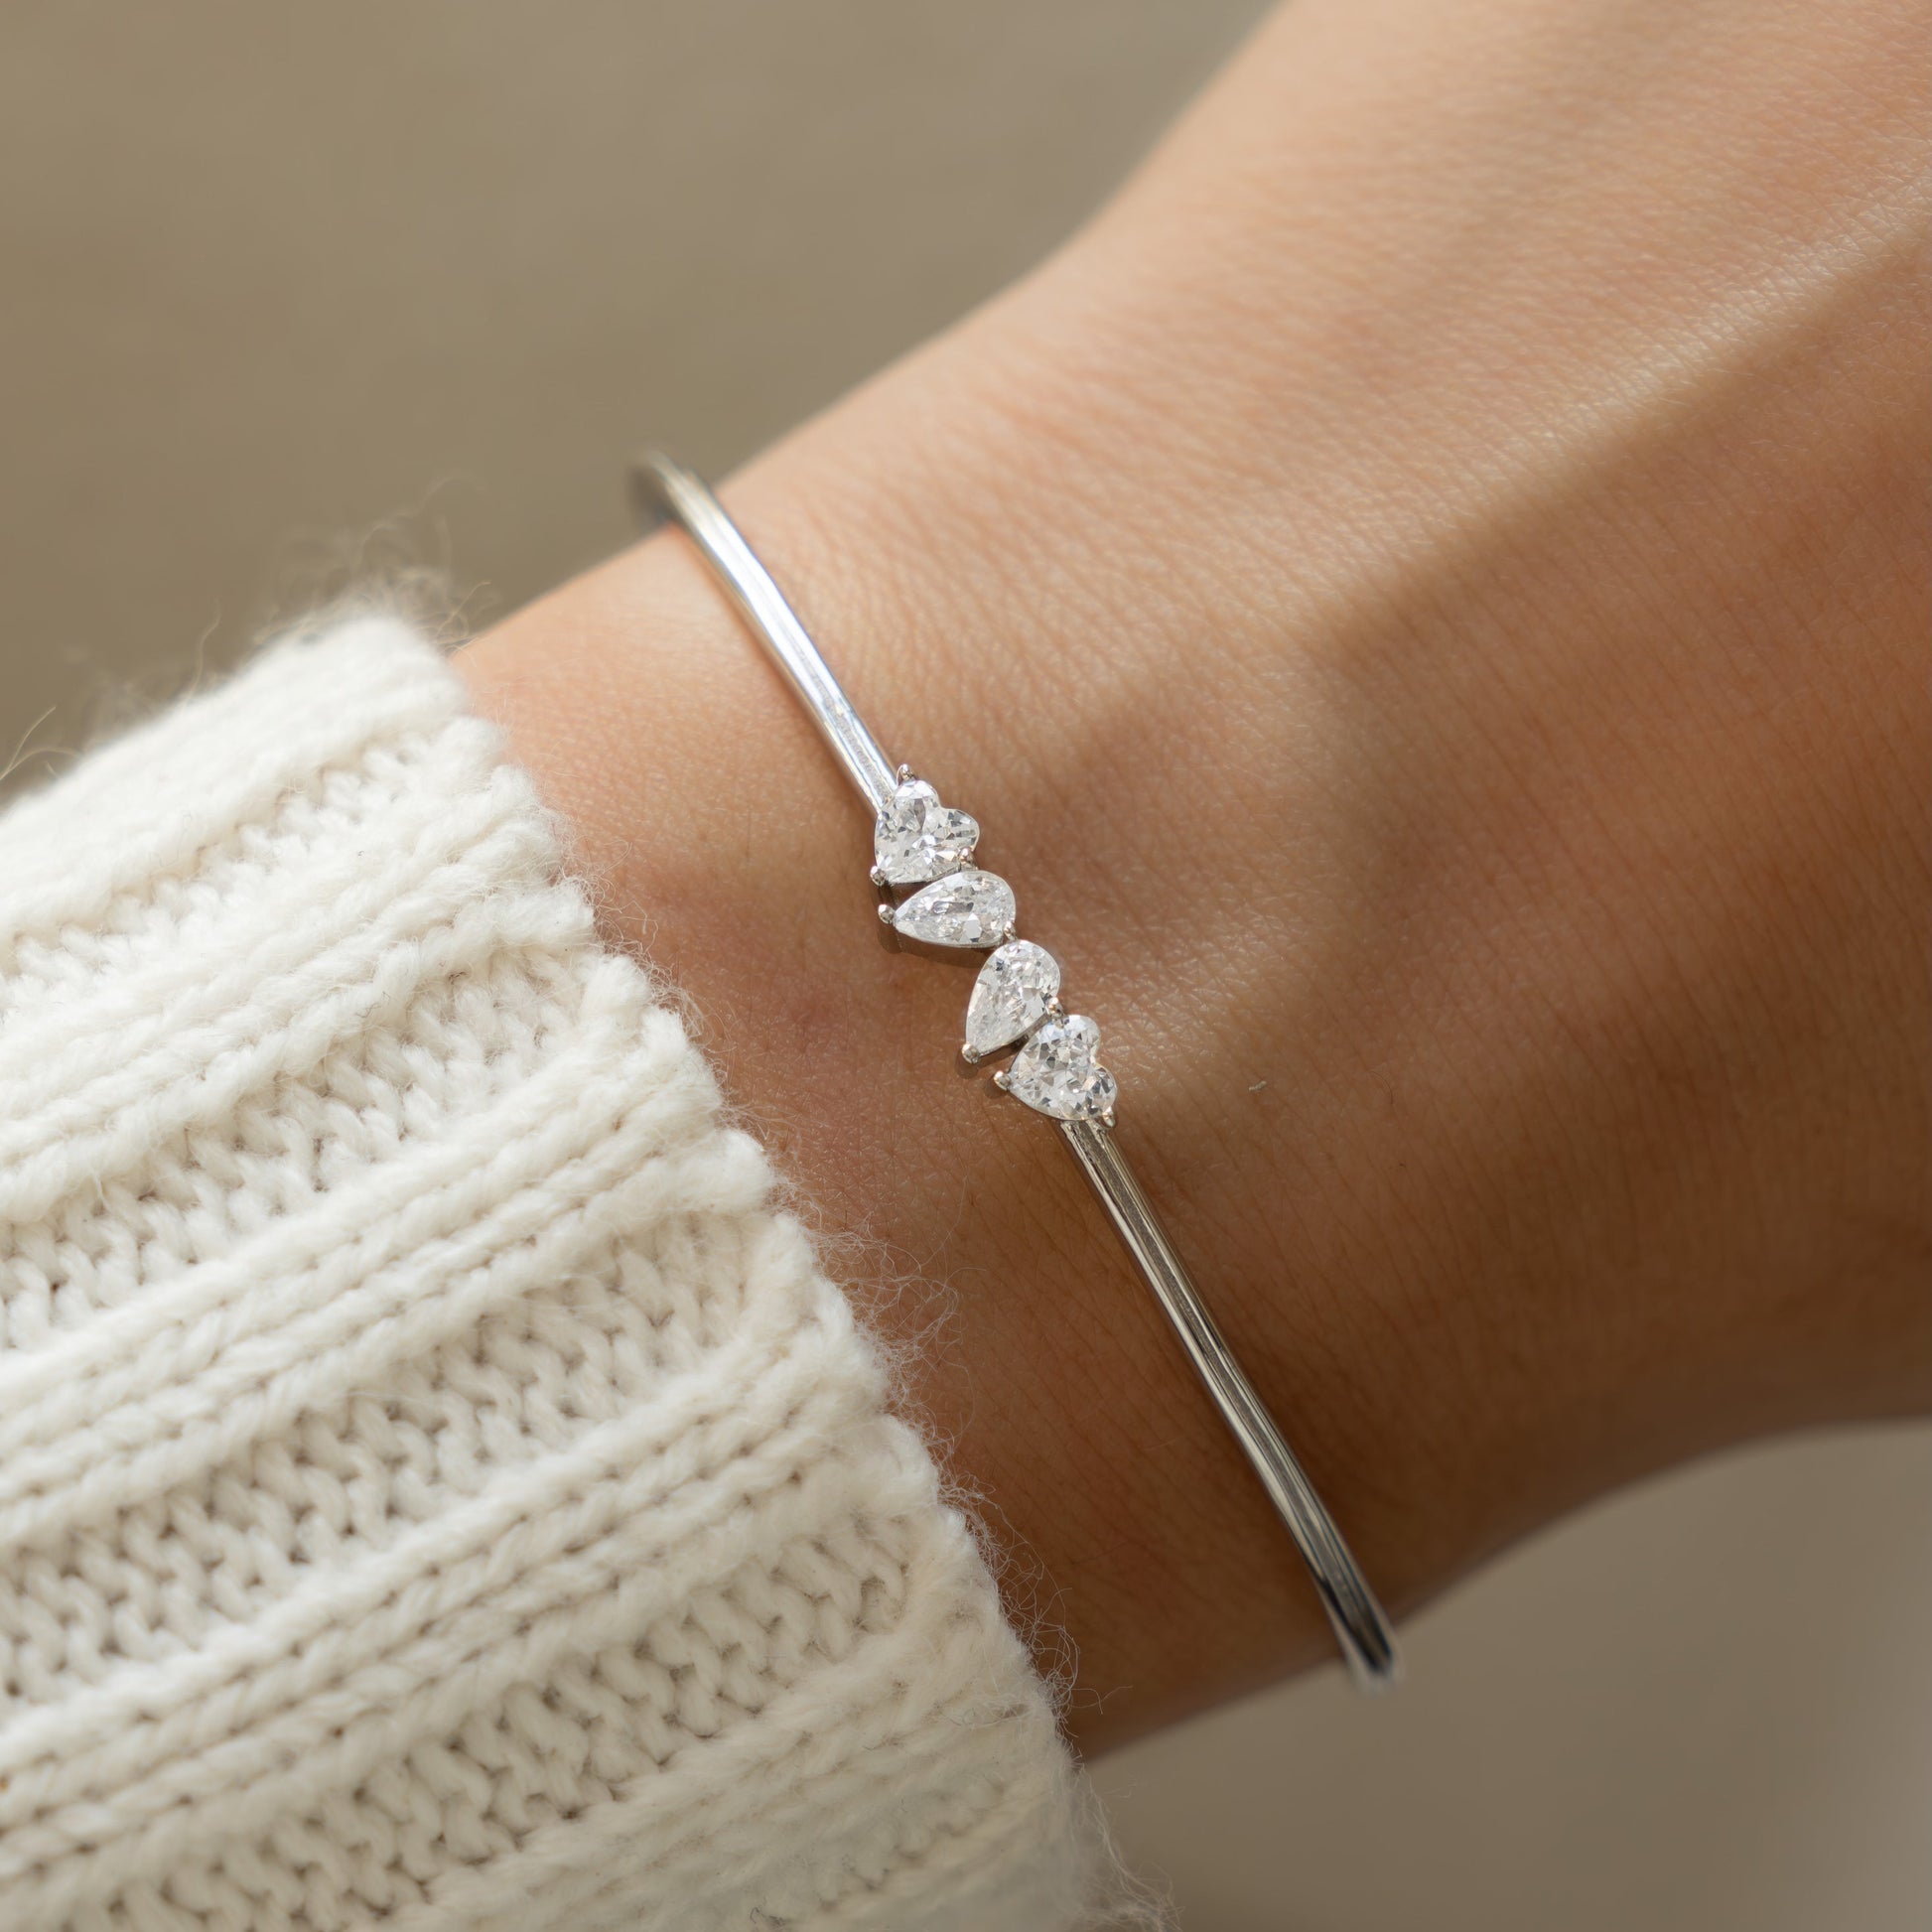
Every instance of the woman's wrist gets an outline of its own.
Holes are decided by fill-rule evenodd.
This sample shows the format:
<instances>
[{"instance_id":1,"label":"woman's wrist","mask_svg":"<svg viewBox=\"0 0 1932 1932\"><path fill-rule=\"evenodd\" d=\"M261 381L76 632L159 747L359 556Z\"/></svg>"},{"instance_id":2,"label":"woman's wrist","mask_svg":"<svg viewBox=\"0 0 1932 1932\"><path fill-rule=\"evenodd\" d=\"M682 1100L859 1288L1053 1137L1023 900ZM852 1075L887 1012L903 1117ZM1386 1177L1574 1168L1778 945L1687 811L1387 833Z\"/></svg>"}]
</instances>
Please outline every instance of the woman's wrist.
<instances>
[{"instance_id":1,"label":"woman's wrist","mask_svg":"<svg viewBox=\"0 0 1932 1932\"><path fill-rule=\"evenodd\" d=\"M909 1349L904 1389L1009 1559L1009 1597L1046 1613L1043 1661L1072 1633L1084 1692L1134 1684L1133 1728L1326 1652L1330 1638L1298 1560L1051 1133L961 1071L954 1056L970 976L897 954L873 917L868 828L818 743L692 555L668 538L627 554L518 616L460 659L481 708L497 717L570 830L576 858L601 893L608 936L641 950L695 1005L701 1037L830 1241L832 1263L890 1343ZM933 679L930 639L953 630L931 588L892 594L938 561L893 554L889 517L867 514L803 453L780 456L731 493L763 553L888 742L983 819L982 854L1013 878L1031 930L1054 945L1083 1004L1106 1017L1109 1056L1131 1088L1123 1131L1179 1223L1218 1311L1359 1542L1392 1586L1404 1580L1308 1413L1327 1383L1359 1389L1376 1365L1348 1336L1345 1306L1304 1322L1276 1277L1221 1282L1211 1205L1180 1193L1216 1157L1186 1110L1189 1053L1171 1051L1171 946L1148 860L1114 866L1068 842L1056 792L1091 783L1098 810L1135 793L1086 761L1079 728L1044 717L1033 752L999 736L999 705ZM1260 1073L1235 1092L1259 1123L1268 1092Z\"/></svg>"},{"instance_id":2,"label":"woman's wrist","mask_svg":"<svg viewBox=\"0 0 1932 1932\"><path fill-rule=\"evenodd\" d=\"M1489 70L1411 101L1407 132L1500 235L1489 282L1542 304L1544 334L1460 273L1460 243L1381 199L1346 122L1350 87L1402 88L1406 60L1348 68L1306 135L1280 108L1366 16L1309 6L1278 24L1123 208L1032 282L759 461L727 496L883 739L974 813L1123 1078L1123 1134L1258 1386L1290 1430L1374 1580L1398 1605L1604 1484L1758 1430L1913 1403L1922 1378L1914 1089L1896 995L1923 950L1900 897L1924 861L1913 810L1918 579L1905 568L1914 462L1892 425L1918 410L1909 219L1882 200L1890 120L1835 124L1882 66L1882 8L1801 64L1772 42L1742 65L1739 106L1629 103L1645 132L1581 187L1461 177ZM1135 1692L1084 1726L1136 1725L1322 1652L1326 1637L1300 1568L1049 1134L948 1068L967 980L893 954L872 920L865 832L833 766L693 557L667 538L567 586L465 654L472 685L571 825L620 943L638 943L696 1001L712 1050L831 1232L861 1231L953 1294L956 1316L933 1334L918 1297L881 1311L888 1331L925 1336L910 1388L997 1531L1039 1566L1048 1611L1078 1642L1085 1688ZM1730 123L1782 88L1815 94L1840 162L1758 220L1752 155ZM1513 61L1560 80L1576 37L1548 8L1491 6ZM1718 261L1701 212L1644 201L1645 157L1669 151L1732 211ZM1863 257L1809 252L1791 223L1869 237ZM1858 675L1819 660L1826 618L1859 639ZM1316 146L1327 168L1321 223L1297 213ZM1673 344L1669 382L1627 346L1631 329ZM1528 139L1539 109L1505 87L1492 106Z\"/></svg>"}]
</instances>

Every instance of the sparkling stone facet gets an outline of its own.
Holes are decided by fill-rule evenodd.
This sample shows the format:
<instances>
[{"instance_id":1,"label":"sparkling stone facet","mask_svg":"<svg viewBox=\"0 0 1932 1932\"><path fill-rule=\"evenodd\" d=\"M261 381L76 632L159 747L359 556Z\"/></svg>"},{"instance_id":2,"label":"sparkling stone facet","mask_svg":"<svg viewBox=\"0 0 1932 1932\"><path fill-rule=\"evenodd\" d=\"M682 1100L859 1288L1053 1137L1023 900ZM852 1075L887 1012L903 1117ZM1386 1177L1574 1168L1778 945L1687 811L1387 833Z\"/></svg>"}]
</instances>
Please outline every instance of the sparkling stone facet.
<instances>
[{"instance_id":1,"label":"sparkling stone facet","mask_svg":"<svg viewBox=\"0 0 1932 1932\"><path fill-rule=\"evenodd\" d=\"M966 1044L974 1054L986 1054L1023 1037L1044 1017L1061 984L1058 964L1045 949L1024 938L1001 946L986 960L975 982L966 1017Z\"/></svg>"},{"instance_id":2,"label":"sparkling stone facet","mask_svg":"<svg viewBox=\"0 0 1932 1932\"><path fill-rule=\"evenodd\" d=\"M1095 1060L1100 1033L1095 1021L1075 1014L1062 1021L1049 1021L1039 1027L1022 1046L1006 1077L1007 1090L1026 1104L1049 1116L1066 1120L1092 1120L1111 1111L1118 1093L1115 1078Z\"/></svg>"},{"instance_id":3,"label":"sparkling stone facet","mask_svg":"<svg viewBox=\"0 0 1932 1932\"><path fill-rule=\"evenodd\" d=\"M893 921L897 931L909 937L942 946L990 948L1001 944L1017 913L1013 889L997 875L969 868L951 874L927 886L895 908Z\"/></svg>"},{"instance_id":4,"label":"sparkling stone facet","mask_svg":"<svg viewBox=\"0 0 1932 1932\"><path fill-rule=\"evenodd\" d=\"M980 831L976 820L966 812L942 805L934 788L923 780L911 779L897 785L890 805L876 820L874 864L887 882L896 885L921 884L954 873L968 863Z\"/></svg>"}]
</instances>

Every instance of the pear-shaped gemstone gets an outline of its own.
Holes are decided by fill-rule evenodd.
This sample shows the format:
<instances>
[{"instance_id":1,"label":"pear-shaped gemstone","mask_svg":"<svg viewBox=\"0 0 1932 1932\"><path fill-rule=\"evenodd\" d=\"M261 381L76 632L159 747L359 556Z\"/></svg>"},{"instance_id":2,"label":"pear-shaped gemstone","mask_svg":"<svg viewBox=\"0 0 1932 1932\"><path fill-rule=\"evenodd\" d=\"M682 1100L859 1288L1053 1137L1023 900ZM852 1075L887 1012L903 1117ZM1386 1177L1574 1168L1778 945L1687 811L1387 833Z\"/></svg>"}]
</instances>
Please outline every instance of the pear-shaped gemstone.
<instances>
[{"instance_id":1,"label":"pear-shaped gemstone","mask_svg":"<svg viewBox=\"0 0 1932 1932\"><path fill-rule=\"evenodd\" d=\"M984 1055L1023 1037L1045 1016L1060 987L1060 970L1055 959L1043 947L1023 938L1000 946L984 963L974 985L966 1017L966 1045L972 1056Z\"/></svg>"},{"instance_id":2,"label":"pear-shaped gemstone","mask_svg":"<svg viewBox=\"0 0 1932 1932\"><path fill-rule=\"evenodd\" d=\"M895 885L922 884L955 872L968 863L980 831L976 820L965 812L942 805L934 788L924 780L910 779L898 784L888 807L877 818L875 833L875 867L882 881Z\"/></svg>"},{"instance_id":3,"label":"pear-shaped gemstone","mask_svg":"<svg viewBox=\"0 0 1932 1932\"><path fill-rule=\"evenodd\" d=\"M1001 877L968 867L935 881L893 909L893 924L902 935L946 947L990 948L1002 944L1017 915L1013 891Z\"/></svg>"},{"instance_id":4,"label":"pear-shaped gemstone","mask_svg":"<svg viewBox=\"0 0 1932 1932\"><path fill-rule=\"evenodd\" d=\"M1026 1040L1006 1076L1006 1090L1037 1111L1061 1120L1094 1120L1111 1112L1117 1096L1116 1080L1095 1058L1099 1037L1099 1027L1089 1018L1075 1014L1062 1021L1046 1021Z\"/></svg>"}]
</instances>

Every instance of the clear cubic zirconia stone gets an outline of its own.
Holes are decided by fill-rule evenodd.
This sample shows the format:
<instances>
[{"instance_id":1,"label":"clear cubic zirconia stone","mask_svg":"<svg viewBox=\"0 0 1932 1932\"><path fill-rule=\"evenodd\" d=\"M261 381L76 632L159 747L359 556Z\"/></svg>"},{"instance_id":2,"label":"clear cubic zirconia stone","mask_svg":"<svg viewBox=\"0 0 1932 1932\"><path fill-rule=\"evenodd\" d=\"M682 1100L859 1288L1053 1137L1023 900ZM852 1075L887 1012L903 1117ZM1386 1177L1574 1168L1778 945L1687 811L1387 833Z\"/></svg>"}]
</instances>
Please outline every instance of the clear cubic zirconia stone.
<instances>
[{"instance_id":1,"label":"clear cubic zirconia stone","mask_svg":"<svg viewBox=\"0 0 1932 1932\"><path fill-rule=\"evenodd\" d=\"M898 784L887 809L877 818L875 832L875 868L887 883L897 885L923 884L953 873L968 863L979 835L978 822L968 813L942 805L934 788L923 780L912 779Z\"/></svg>"},{"instance_id":2,"label":"clear cubic zirconia stone","mask_svg":"<svg viewBox=\"0 0 1932 1932\"><path fill-rule=\"evenodd\" d=\"M1007 1075L1007 1090L1027 1105L1061 1120L1095 1120L1111 1111L1118 1093L1115 1078L1095 1059L1100 1030L1092 1019L1075 1014L1062 1022L1048 1020L1023 1045Z\"/></svg>"},{"instance_id":3,"label":"clear cubic zirconia stone","mask_svg":"<svg viewBox=\"0 0 1932 1932\"><path fill-rule=\"evenodd\" d=\"M987 1054L1023 1037L1047 1015L1050 1002L1057 996L1061 978L1058 964L1043 947L1022 938L999 947L982 966L971 995L966 1018L966 1044L973 1054Z\"/></svg>"},{"instance_id":4,"label":"clear cubic zirconia stone","mask_svg":"<svg viewBox=\"0 0 1932 1932\"><path fill-rule=\"evenodd\" d=\"M1002 878L970 867L947 876L927 886L894 909L893 922L897 930L906 936L942 946L990 948L1001 944L1017 913L1014 892Z\"/></svg>"}]
</instances>

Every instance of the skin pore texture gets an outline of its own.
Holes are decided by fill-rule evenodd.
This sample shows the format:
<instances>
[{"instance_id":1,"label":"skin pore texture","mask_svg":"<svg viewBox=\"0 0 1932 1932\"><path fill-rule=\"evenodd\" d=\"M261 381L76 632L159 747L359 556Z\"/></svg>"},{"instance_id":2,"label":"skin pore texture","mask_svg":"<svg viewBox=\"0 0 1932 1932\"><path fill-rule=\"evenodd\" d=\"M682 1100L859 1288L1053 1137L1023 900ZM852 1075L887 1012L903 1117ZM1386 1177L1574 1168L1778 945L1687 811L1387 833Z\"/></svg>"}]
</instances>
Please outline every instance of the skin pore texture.
<instances>
[{"instance_id":1,"label":"skin pore texture","mask_svg":"<svg viewBox=\"0 0 1932 1932\"><path fill-rule=\"evenodd\" d=\"M1928 1392L1926 1029L1927 225L1922 0L1306 0L1269 23L1107 210L1030 278L759 458L721 491L888 750L982 821L981 861L1015 884L1023 931L1054 951L1122 1085L1120 1135L1224 1328L1391 1607L1407 1610L1512 1540L1622 1481L1760 1433L1915 1411ZM1072 1640L1071 1732L1091 1750L1330 1654L1302 1566L1052 1131L954 1057L977 953L952 964L897 951L875 919L868 819L803 716L681 538L662 536L565 586L467 648L458 663L565 822L607 926L686 995L733 1097L797 1186L834 1268L907 1352L907 1398L1008 1560L1011 1602Z\"/></svg>"}]
</instances>

